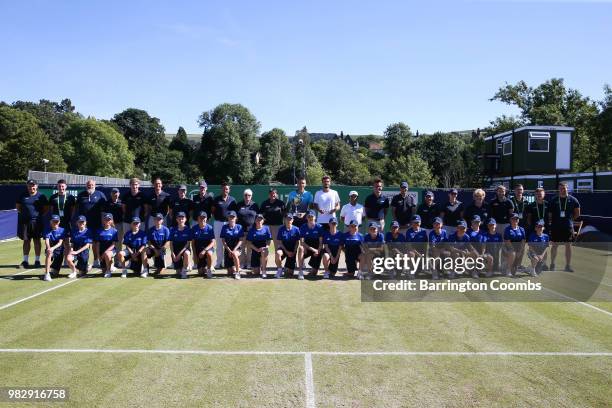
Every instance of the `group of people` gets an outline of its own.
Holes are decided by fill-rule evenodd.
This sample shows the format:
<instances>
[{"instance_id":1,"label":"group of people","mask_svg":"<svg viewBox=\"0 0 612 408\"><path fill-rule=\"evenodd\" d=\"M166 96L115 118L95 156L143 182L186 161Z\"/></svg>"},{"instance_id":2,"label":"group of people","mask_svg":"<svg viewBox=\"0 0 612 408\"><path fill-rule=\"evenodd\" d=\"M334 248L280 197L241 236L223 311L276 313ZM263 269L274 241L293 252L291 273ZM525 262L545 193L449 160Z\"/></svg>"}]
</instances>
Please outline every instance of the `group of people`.
<instances>
[{"instance_id":1,"label":"group of people","mask_svg":"<svg viewBox=\"0 0 612 408\"><path fill-rule=\"evenodd\" d=\"M326 279L337 275L340 255L344 254L347 277L370 277L374 258L402 252L414 256L482 257L486 262L486 275L490 276L496 268L510 277L520 270L524 254L528 255L532 266L525 271L534 275L543 270L554 269L558 244L565 244L566 270L571 272L571 241L573 234L573 223L580 215L580 203L568 191L567 184L559 183L559 194L547 202L543 188L536 189L534 203L527 203L522 185L516 185L510 198L503 184L497 187L495 198L487 203L484 190L475 189L472 202L467 205L458 200L458 190L452 189L448 194L448 201L440 206L431 192L424 193L424 202L417 206L406 182L400 183L400 193L391 197L383 195L383 180L375 179L372 193L360 204L358 191L349 192L349 202L342 206L338 193L331 188L331 177L323 176L321 189L314 194L306 191L306 180L301 177L285 203L279 199L277 190L270 187L267 199L259 204L254 201L252 190L246 189L240 202L230 195L231 185L223 184L219 195L208 194L206 181L199 182L199 194L189 199L186 186L180 185L176 198L165 192L161 178L153 180L153 193L147 197L140 189L140 181L135 178L130 180L130 190L121 196L119 189L111 189L110 198L97 189L94 179L86 182L86 190L75 196L68 194L65 180L57 181L57 192L48 199L38 191L38 183L29 179L26 192L16 200L19 214L18 235L23 241L23 268L30 268L29 258L30 246L34 241L35 267L40 267L41 237L45 245L44 280L51 281L63 266L70 268L69 279L85 274L93 267L102 269L106 278L119 268L124 278L130 270L141 277L148 277L150 266L157 275L164 272L167 251L178 277L185 279L193 267L202 276L211 278L216 269L226 268L229 275L239 280L243 271L266 279L268 257L274 256L276 278L295 276L303 280L308 259L308 276L317 276L322 262ZM446 271L451 279L455 271L428 270L435 280ZM391 208L393 221L385 234L385 219ZM50 225L43 225L43 216L50 212ZM89 250L93 253L93 264L89 266ZM547 265L549 243L551 260ZM472 271L472 277L478 277L479 271ZM340 220L345 226L343 231L339 227ZM407 277L414 278L416 270Z\"/></svg>"}]
</instances>

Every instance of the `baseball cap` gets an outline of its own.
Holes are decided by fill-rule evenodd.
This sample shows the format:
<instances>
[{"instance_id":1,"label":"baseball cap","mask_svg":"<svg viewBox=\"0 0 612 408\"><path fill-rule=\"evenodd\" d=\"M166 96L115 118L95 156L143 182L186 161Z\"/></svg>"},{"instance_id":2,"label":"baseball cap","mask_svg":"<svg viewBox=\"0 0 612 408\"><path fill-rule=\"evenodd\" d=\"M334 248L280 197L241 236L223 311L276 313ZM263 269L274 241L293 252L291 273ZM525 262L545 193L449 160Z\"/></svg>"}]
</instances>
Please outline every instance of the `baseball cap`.
<instances>
[{"instance_id":1,"label":"baseball cap","mask_svg":"<svg viewBox=\"0 0 612 408\"><path fill-rule=\"evenodd\" d=\"M537 221L536 226L543 226L545 225L545 221L542 219L541 219Z\"/></svg>"},{"instance_id":2,"label":"baseball cap","mask_svg":"<svg viewBox=\"0 0 612 408\"><path fill-rule=\"evenodd\" d=\"M294 218L294 214L290 212L286 214L285 217L289 219L293 219Z\"/></svg>"},{"instance_id":3,"label":"baseball cap","mask_svg":"<svg viewBox=\"0 0 612 408\"><path fill-rule=\"evenodd\" d=\"M113 220L113 215L110 213L106 213L105 215L104 213L103 219L106 220Z\"/></svg>"},{"instance_id":4,"label":"baseball cap","mask_svg":"<svg viewBox=\"0 0 612 408\"><path fill-rule=\"evenodd\" d=\"M262 219L263 221L264 217L263 214L257 214L255 218L256 219Z\"/></svg>"},{"instance_id":5,"label":"baseball cap","mask_svg":"<svg viewBox=\"0 0 612 408\"><path fill-rule=\"evenodd\" d=\"M77 218L77 222L86 222L86 217L83 215L82 215Z\"/></svg>"},{"instance_id":6,"label":"baseball cap","mask_svg":"<svg viewBox=\"0 0 612 408\"><path fill-rule=\"evenodd\" d=\"M425 197L429 196L434 197L434 196L433 192L429 191L428 190L425 194Z\"/></svg>"},{"instance_id":7,"label":"baseball cap","mask_svg":"<svg viewBox=\"0 0 612 408\"><path fill-rule=\"evenodd\" d=\"M316 216L315 211L311 210L310 209L307 213L307 217L312 217L310 216L314 217Z\"/></svg>"},{"instance_id":8,"label":"baseball cap","mask_svg":"<svg viewBox=\"0 0 612 408\"><path fill-rule=\"evenodd\" d=\"M417 214L418 215L413 215L411 218L411 222L421 222L421 217Z\"/></svg>"},{"instance_id":9,"label":"baseball cap","mask_svg":"<svg viewBox=\"0 0 612 408\"><path fill-rule=\"evenodd\" d=\"M352 221L351 219L348 225L353 226L358 226L358 224L356 220L354 218Z\"/></svg>"},{"instance_id":10,"label":"baseball cap","mask_svg":"<svg viewBox=\"0 0 612 408\"><path fill-rule=\"evenodd\" d=\"M452 188L450 191L450 193L454 194L458 194L458 190L456 188Z\"/></svg>"},{"instance_id":11,"label":"baseball cap","mask_svg":"<svg viewBox=\"0 0 612 408\"><path fill-rule=\"evenodd\" d=\"M113 193L119 193L120 191L119 189L115 187L116 188L112 188L111 191Z\"/></svg>"},{"instance_id":12,"label":"baseball cap","mask_svg":"<svg viewBox=\"0 0 612 408\"><path fill-rule=\"evenodd\" d=\"M489 225L496 225L497 223L495 219L494 218L490 218L488 224Z\"/></svg>"},{"instance_id":13,"label":"baseball cap","mask_svg":"<svg viewBox=\"0 0 612 408\"><path fill-rule=\"evenodd\" d=\"M519 216L517 213L512 213L511 217L510 218L512 219L517 218L518 220Z\"/></svg>"},{"instance_id":14,"label":"baseball cap","mask_svg":"<svg viewBox=\"0 0 612 408\"><path fill-rule=\"evenodd\" d=\"M155 213L155 218L158 219L162 219L164 218L163 214L159 213L157 213L156 215Z\"/></svg>"},{"instance_id":15,"label":"baseball cap","mask_svg":"<svg viewBox=\"0 0 612 408\"><path fill-rule=\"evenodd\" d=\"M141 221L139 217L133 217L131 221L131 223L140 223Z\"/></svg>"},{"instance_id":16,"label":"baseball cap","mask_svg":"<svg viewBox=\"0 0 612 408\"><path fill-rule=\"evenodd\" d=\"M400 224L399 226L399 222L395 221L394 220L391 224L391 228L399 228Z\"/></svg>"},{"instance_id":17,"label":"baseball cap","mask_svg":"<svg viewBox=\"0 0 612 408\"><path fill-rule=\"evenodd\" d=\"M472 222L481 222L481 217L478 215L474 215L473 219L472 217Z\"/></svg>"},{"instance_id":18,"label":"baseball cap","mask_svg":"<svg viewBox=\"0 0 612 408\"><path fill-rule=\"evenodd\" d=\"M379 227L378 223L374 221L370 221L368 224L369 229L370 228L374 227L377 228Z\"/></svg>"},{"instance_id":19,"label":"baseball cap","mask_svg":"<svg viewBox=\"0 0 612 408\"><path fill-rule=\"evenodd\" d=\"M179 212L178 211L176 215L177 219L179 217L186 217L186 216L185 212L181 211L180 211Z\"/></svg>"},{"instance_id":20,"label":"baseball cap","mask_svg":"<svg viewBox=\"0 0 612 408\"><path fill-rule=\"evenodd\" d=\"M335 217L331 217L328 222L330 224L334 223L337 224L338 222L337 218Z\"/></svg>"},{"instance_id":21,"label":"baseball cap","mask_svg":"<svg viewBox=\"0 0 612 408\"><path fill-rule=\"evenodd\" d=\"M198 217L202 217L207 218L208 216L206 212L207 211L201 211L198 213Z\"/></svg>"},{"instance_id":22,"label":"baseball cap","mask_svg":"<svg viewBox=\"0 0 612 408\"><path fill-rule=\"evenodd\" d=\"M236 217L236 212L232 210L231 210L229 211L228 211L226 216L229 217Z\"/></svg>"},{"instance_id":23,"label":"baseball cap","mask_svg":"<svg viewBox=\"0 0 612 408\"><path fill-rule=\"evenodd\" d=\"M56 214L55 214L51 216L51 221L60 221L60 216Z\"/></svg>"},{"instance_id":24,"label":"baseball cap","mask_svg":"<svg viewBox=\"0 0 612 408\"><path fill-rule=\"evenodd\" d=\"M461 227L463 228L467 228L467 224L464 220L460 220L457 224L457 228Z\"/></svg>"},{"instance_id":25,"label":"baseball cap","mask_svg":"<svg viewBox=\"0 0 612 408\"><path fill-rule=\"evenodd\" d=\"M442 219L439 217L435 217L433 220L433 224L437 223L442 224Z\"/></svg>"},{"instance_id":26,"label":"baseball cap","mask_svg":"<svg viewBox=\"0 0 612 408\"><path fill-rule=\"evenodd\" d=\"M207 187L207 185L206 181L203 180L199 182L199 187Z\"/></svg>"},{"instance_id":27,"label":"baseball cap","mask_svg":"<svg viewBox=\"0 0 612 408\"><path fill-rule=\"evenodd\" d=\"M38 184L35 180L31 179L30 178L27 182L28 185L36 185Z\"/></svg>"},{"instance_id":28,"label":"baseball cap","mask_svg":"<svg viewBox=\"0 0 612 408\"><path fill-rule=\"evenodd\" d=\"M400 183L400 188L408 188L409 186L407 182L405 181L404 181Z\"/></svg>"},{"instance_id":29,"label":"baseball cap","mask_svg":"<svg viewBox=\"0 0 612 408\"><path fill-rule=\"evenodd\" d=\"M179 190L187 190L187 189L186 185L183 184L179 186Z\"/></svg>"},{"instance_id":30,"label":"baseball cap","mask_svg":"<svg viewBox=\"0 0 612 408\"><path fill-rule=\"evenodd\" d=\"M353 190L352 189L349 193L349 197L354 195L357 196L359 195L357 191Z\"/></svg>"}]
</instances>

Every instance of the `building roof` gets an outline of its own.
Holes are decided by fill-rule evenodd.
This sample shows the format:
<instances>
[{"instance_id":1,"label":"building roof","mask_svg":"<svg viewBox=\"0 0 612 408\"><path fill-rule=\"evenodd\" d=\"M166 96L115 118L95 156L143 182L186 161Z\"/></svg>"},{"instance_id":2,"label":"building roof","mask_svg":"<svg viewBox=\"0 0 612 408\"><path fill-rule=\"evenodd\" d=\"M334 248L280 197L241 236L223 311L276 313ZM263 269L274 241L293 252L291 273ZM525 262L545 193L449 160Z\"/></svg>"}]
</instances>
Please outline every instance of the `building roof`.
<instances>
[{"instance_id":1,"label":"building roof","mask_svg":"<svg viewBox=\"0 0 612 408\"><path fill-rule=\"evenodd\" d=\"M573 127L561 126L539 125L535 125L531 126L524 126L519 128L494 135L488 136L483 139L486 140L490 140L494 138L497 138L505 136L510 135L514 132L517 132L525 130L539 130L562 131L573 131L576 129Z\"/></svg>"}]
</instances>

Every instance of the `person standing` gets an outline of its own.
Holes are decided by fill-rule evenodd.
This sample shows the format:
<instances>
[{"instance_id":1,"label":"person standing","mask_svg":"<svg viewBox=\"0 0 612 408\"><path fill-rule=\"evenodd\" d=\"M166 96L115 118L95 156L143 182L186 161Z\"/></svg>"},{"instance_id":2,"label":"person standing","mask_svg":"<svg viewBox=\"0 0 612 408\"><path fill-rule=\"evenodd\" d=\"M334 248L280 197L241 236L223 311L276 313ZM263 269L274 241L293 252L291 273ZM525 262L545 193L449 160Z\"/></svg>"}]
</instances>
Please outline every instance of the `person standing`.
<instances>
[{"instance_id":1,"label":"person standing","mask_svg":"<svg viewBox=\"0 0 612 408\"><path fill-rule=\"evenodd\" d=\"M345 226L345 232L348 232L350 223L353 219L355 221L358 228L358 230L361 225L363 220L364 212L365 211L363 206L357 202L358 198L358 192L354 190L349 192L349 203L345 204L342 208L340 213L340 217Z\"/></svg>"},{"instance_id":2,"label":"person standing","mask_svg":"<svg viewBox=\"0 0 612 408\"><path fill-rule=\"evenodd\" d=\"M504 185L501 184L496 187L496 196L490 203L490 217L495 218L499 229L503 232L509 224L510 218L513 213L517 213L520 221L522 218L524 209L523 207L521 212L516 212L512 201L506 197L506 189ZM483 218L482 222L487 222Z\"/></svg>"},{"instance_id":3,"label":"person standing","mask_svg":"<svg viewBox=\"0 0 612 408\"><path fill-rule=\"evenodd\" d=\"M287 212L294 214L293 225L299 228L307 222L306 214L311 207L313 202L313 196L310 192L305 190L306 184L306 179L303 177L299 177L297 181L297 189L289 193L286 205Z\"/></svg>"},{"instance_id":4,"label":"person standing","mask_svg":"<svg viewBox=\"0 0 612 408\"><path fill-rule=\"evenodd\" d=\"M421 220L421 227L428 233L433 227L433 219L439 216L441 211L438 205L434 200L434 194L430 191L426 191L424 198L424 202L417 207L416 214L420 216Z\"/></svg>"},{"instance_id":5,"label":"person standing","mask_svg":"<svg viewBox=\"0 0 612 408\"><path fill-rule=\"evenodd\" d=\"M389 206L389 199L382 194L383 186L382 179L378 178L374 180L373 187L373 193L367 196L365 200L365 210L367 221L371 221L375 222L379 225L380 231L384 231L385 219Z\"/></svg>"},{"instance_id":6,"label":"person standing","mask_svg":"<svg viewBox=\"0 0 612 408\"><path fill-rule=\"evenodd\" d=\"M86 190L81 192L77 195L75 217L81 216L85 216L88 224L88 228L95 233L99 230L102 224L102 211L107 200L106 194L96 190L96 184L95 180L91 179L86 181ZM93 268L100 268L100 262L99 245L94 245L93 248L94 259L93 264ZM121 222L122 220L118 218L117 222Z\"/></svg>"},{"instance_id":7,"label":"person standing","mask_svg":"<svg viewBox=\"0 0 612 408\"><path fill-rule=\"evenodd\" d=\"M165 218L165 222L168 223L168 217L172 201L170 194L164 191L163 190L163 181L158 177L153 180L153 194L147 198L146 205L146 212L148 216L147 225L147 231L156 225L156 214L162 214Z\"/></svg>"},{"instance_id":8,"label":"person standing","mask_svg":"<svg viewBox=\"0 0 612 408\"><path fill-rule=\"evenodd\" d=\"M524 196L524 188L522 184L516 184L514 188L514 194L511 199L515 213L519 214L519 225L524 228L528 227L527 226L527 212L529 204Z\"/></svg>"},{"instance_id":9,"label":"person standing","mask_svg":"<svg viewBox=\"0 0 612 408\"><path fill-rule=\"evenodd\" d=\"M322 189L315 194L314 203L314 207L318 213L317 221L325 230L329 230L329 227L328 223L330 218L335 217L336 211L340 210L340 199L336 190L331 189L331 177L325 174L322 178Z\"/></svg>"},{"instance_id":10,"label":"person standing","mask_svg":"<svg viewBox=\"0 0 612 408\"><path fill-rule=\"evenodd\" d=\"M250 189L245 189L243 195L244 199L237 203L237 223L241 225L243 229L243 241L241 245L243 249L240 260L245 269L250 269L251 249L247 242L246 242L249 229L254 225L256 216L260 211L258 204L253 199L253 191Z\"/></svg>"},{"instance_id":11,"label":"person standing","mask_svg":"<svg viewBox=\"0 0 612 408\"><path fill-rule=\"evenodd\" d=\"M18 212L18 236L23 242L23 260L20 266L25 269L30 268L29 259L29 254L32 240L34 243L35 260L34 267L39 268L40 266L41 241L43 230L43 216L47 210L48 201L46 197L38 191L38 183L34 180L27 180L27 191L21 194L16 201L16 208Z\"/></svg>"},{"instance_id":12,"label":"person standing","mask_svg":"<svg viewBox=\"0 0 612 408\"><path fill-rule=\"evenodd\" d=\"M183 213L187 216L185 221L187 226L190 227L190 219L194 206L193 202L187 195L187 186L183 184L180 185L177 193L178 195L176 199L172 203L170 210L173 226L177 226L176 214Z\"/></svg>"},{"instance_id":13,"label":"person standing","mask_svg":"<svg viewBox=\"0 0 612 408\"><path fill-rule=\"evenodd\" d=\"M416 213L416 204L414 198L408 192L409 184L404 181L400 183L400 193L394 196L391 201L390 205L393 209L393 219L399 223L399 233L405 234L410 226L411 217Z\"/></svg>"},{"instance_id":14,"label":"person standing","mask_svg":"<svg viewBox=\"0 0 612 408\"><path fill-rule=\"evenodd\" d=\"M529 237L533 231L535 232L536 223L542 219L544 222L544 228L543 232L550 235L549 212L550 212L549 204L545 199L545 191L542 187L535 189L535 201L527 206L526 213L527 217L526 228ZM543 266L547 268L546 265Z\"/></svg>"},{"instance_id":15,"label":"person standing","mask_svg":"<svg viewBox=\"0 0 612 408\"><path fill-rule=\"evenodd\" d=\"M224 256L224 246L221 234L222 229L227 220L227 213L231 211L236 212L237 210L237 204L234 198L230 194L230 185L224 181L221 185L221 194L217 196L213 199L212 209L211 210L215 220L213 225L215 234L216 244L216 254L217 256L215 268L219 269L223 268L225 258L230 259ZM241 229L240 238L243 234Z\"/></svg>"},{"instance_id":16,"label":"person standing","mask_svg":"<svg viewBox=\"0 0 612 408\"><path fill-rule=\"evenodd\" d=\"M119 221L124 219L123 214L123 204L120 198L120 190L117 188L112 188L110 196L110 200L105 202L103 209L104 213L109 213L113 215L113 219ZM123 237L126 231L125 231L123 222L118 222L115 228L117 229L118 237L118 242L123 242Z\"/></svg>"},{"instance_id":17,"label":"person standing","mask_svg":"<svg viewBox=\"0 0 612 408\"><path fill-rule=\"evenodd\" d=\"M559 185L559 194L550 201L549 206L550 210L549 217L551 228L551 238L552 242L551 253L551 261L550 270L555 270L555 263L558 247L561 244L565 246L565 253L566 265L564 270L567 272L574 272L571 266L571 259L572 253L571 242L574 236L574 221L580 217L581 208L578 200L569 194L568 190L568 186L566 182L561 182Z\"/></svg>"},{"instance_id":18,"label":"person standing","mask_svg":"<svg viewBox=\"0 0 612 408\"><path fill-rule=\"evenodd\" d=\"M76 198L67 192L67 182L63 179L58 180L56 187L58 191L49 198L49 205L50 211L52 215L58 215L60 218L60 227L64 229L65 232L63 242L65 256L70 252L70 241L71 223L76 202Z\"/></svg>"},{"instance_id":19,"label":"person standing","mask_svg":"<svg viewBox=\"0 0 612 408\"><path fill-rule=\"evenodd\" d=\"M193 220L197 220L197 216L202 212L204 212L209 215L212 215L212 209L213 201L214 197L212 193L207 192L207 182L203 180L198 183L199 191L197 195L193 197Z\"/></svg>"},{"instance_id":20,"label":"person standing","mask_svg":"<svg viewBox=\"0 0 612 408\"><path fill-rule=\"evenodd\" d=\"M260 211L264 218L267 226L269 227L275 248L279 245L277 238L279 228L283 225L283 219L286 207L284 202L278 198L278 194L276 188L270 188L268 199L260 205Z\"/></svg>"},{"instance_id":21,"label":"person standing","mask_svg":"<svg viewBox=\"0 0 612 408\"><path fill-rule=\"evenodd\" d=\"M473 202L467 206L464 212L464 219L472 220L476 214L483 220L487 221L490 217L490 208L489 204L485 200L485 191L479 188L474 191L473 196ZM467 229L467 223L466 226Z\"/></svg>"},{"instance_id":22,"label":"person standing","mask_svg":"<svg viewBox=\"0 0 612 408\"><path fill-rule=\"evenodd\" d=\"M140 184L140 180L137 178L132 178L129 183L130 185L130 191L124 194L121 198L123 210L123 230L124 234L131 230L132 218L137 217L144 220L145 215L145 209L146 199L143 193L139 190ZM144 224L140 223L139 228L140 230L144 230Z\"/></svg>"},{"instance_id":23,"label":"person standing","mask_svg":"<svg viewBox=\"0 0 612 408\"><path fill-rule=\"evenodd\" d=\"M463 214L465 210L465 206L462 202L457 199L458 193L457 189L454 188L449 191L448 200L444 206L442 207L440 216L443 220L444 224L444 228L449 236L455 232L456 232L456 226L459 220L463 219Z\"/></svg>"}]
</instances>

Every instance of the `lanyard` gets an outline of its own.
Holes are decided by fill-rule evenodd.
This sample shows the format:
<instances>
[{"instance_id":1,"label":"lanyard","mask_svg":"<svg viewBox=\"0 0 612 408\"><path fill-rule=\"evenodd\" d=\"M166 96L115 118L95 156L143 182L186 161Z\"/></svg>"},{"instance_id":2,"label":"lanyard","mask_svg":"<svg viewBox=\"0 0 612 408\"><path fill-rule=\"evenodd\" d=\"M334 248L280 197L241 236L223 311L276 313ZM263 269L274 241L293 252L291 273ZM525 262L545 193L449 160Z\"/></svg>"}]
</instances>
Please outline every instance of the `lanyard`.
<instances>
[{"instance_id":1,"label":"lanyard","mask_svg":"<svg viewBox=\"0 0 612 408\"><path fill-rule=\"evenodd\" d=\"M564 212L566 211L568 199L570 197L565 197L565 199L563 211ZM558 197L559 210L560 209L561 211L561 203L560 198L562 197Z\"/></svg>"},{"instance_id":2,"label":"lanyard","mask_svg":"<svg viewBox=\"0 0 612 408\"><path fill-rule=\"evenodd\" d=\"M56 196L59 211L63 212L67 200L65 196L61 196L65 198L64 199L60 205L60 195L58 194L57 198ZM61 208L60 206L61 204Z\"/></svg>"},{"instance_id":3,"label":"lanyard","mask_svg":"<svg viewBox=\"0 0 612 408\"><path fill-rule=\"evenodd\" d=\"M540 212L538 204L536 200L536 208L538 216L538 220L536 220L536 222L542 219L544 219L545 214L546 206L545 202L542 203L542 216L540 216Z\"/></svg>"},{"instance_id":4,"label":"lanyard","mask_svg":"<svg viewBox=\"0 0 612 408\"><path fill-rule=\"evenodd\" d=\"M522 205L518 212L519 213L523 213L524 207L524 199L520 201ZM518 204L519 203L515 196L514 198L513 196L513 200L516 208L517 207L518 208L519 207Z\"/></svg>"}]
</instances>

